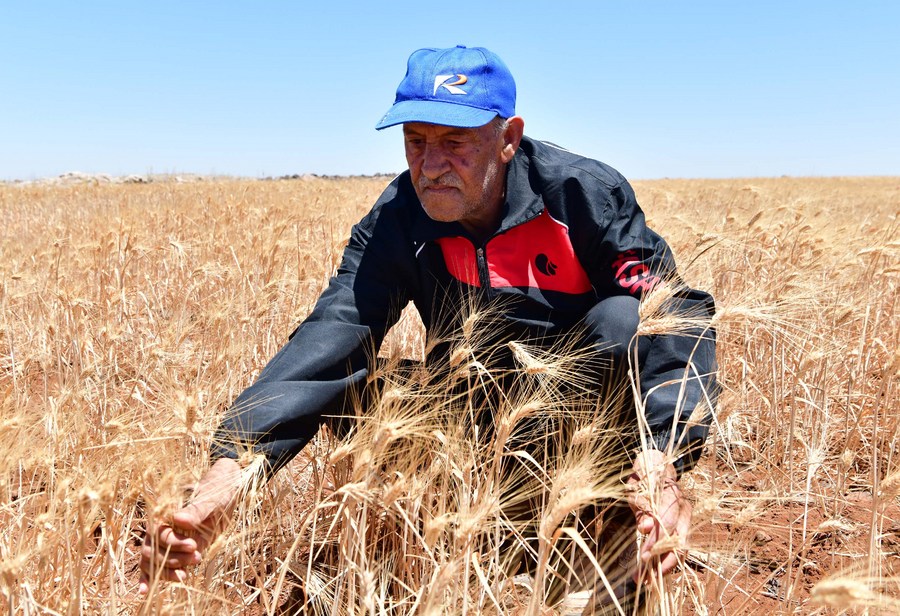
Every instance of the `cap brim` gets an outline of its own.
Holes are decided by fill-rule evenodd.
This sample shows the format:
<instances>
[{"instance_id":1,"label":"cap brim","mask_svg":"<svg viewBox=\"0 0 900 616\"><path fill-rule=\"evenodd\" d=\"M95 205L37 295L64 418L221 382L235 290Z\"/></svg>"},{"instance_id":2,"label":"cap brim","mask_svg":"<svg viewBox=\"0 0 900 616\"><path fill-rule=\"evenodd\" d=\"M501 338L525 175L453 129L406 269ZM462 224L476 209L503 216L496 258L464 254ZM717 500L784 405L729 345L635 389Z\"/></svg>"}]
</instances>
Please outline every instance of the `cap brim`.
<instances>
[{"instance_id":1,"label":"cap brim","mask_svg":"<svg viewBox=\"0 0 900 616\"><path fill-rule=\"evenodd\" d=\"M485 125L498 115L496 111L482 109L459 104L427 100L409 100L395 103L376 126L376 131L392 126L409 122L419 122L464 128L473 128Z\"/></svg>"}]
</instances>

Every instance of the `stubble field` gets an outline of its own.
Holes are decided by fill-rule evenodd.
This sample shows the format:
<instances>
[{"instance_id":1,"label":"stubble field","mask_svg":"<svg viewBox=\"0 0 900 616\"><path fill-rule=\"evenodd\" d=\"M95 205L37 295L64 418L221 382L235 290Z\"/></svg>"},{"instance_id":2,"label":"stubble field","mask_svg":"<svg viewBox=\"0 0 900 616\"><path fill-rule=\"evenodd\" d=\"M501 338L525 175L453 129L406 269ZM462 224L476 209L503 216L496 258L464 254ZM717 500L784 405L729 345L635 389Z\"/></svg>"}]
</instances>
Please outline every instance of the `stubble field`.
<instances>
[{"instance_id":1,"label":"stubble field","mask_svg":"<svg viewBox=\"0 0 900 616\"><path fill-rule=\"evenodd\" d=\"M387 178L302 178L282 181L221 180L118 185L87 180L67 184L0 185L0 588L0 606L10 614L289 613L305 604L311 613L550 613L541 590L552 570L527 581L503 574L493 533L510 528L500 512L491 461L510 454L507 441L480 446L454 436L441 399L411 392L399 378L361 429L345 443L323 437L265 487L251 482L232 526L184 584L154 584L146 600L137 596L138 554L145 524L170 516L204 468L211 435L222 414L308 312L338 264L350 227L373 204ZM734 179L634 182L650 224L670 242L686 281L715 295L721 394L709 445L701 463L684 481L696 508L689 555L677 575L653 583L664 614L779 614L900 613L900 406L896 390L900 365L900 178ZM619 484L599 485L593 476L602 435L582 434L565 463L542 470L548 497L540 554L549 553L580 531L566 529L568 512L595 498L622 497ZM510 426L530 408L553 413L555 367L578 358L543 357L543 380L509 416ZM384 357L421 356L424 339L413 315L407 314L380 352Z\"/></svg>"}]
</instances>

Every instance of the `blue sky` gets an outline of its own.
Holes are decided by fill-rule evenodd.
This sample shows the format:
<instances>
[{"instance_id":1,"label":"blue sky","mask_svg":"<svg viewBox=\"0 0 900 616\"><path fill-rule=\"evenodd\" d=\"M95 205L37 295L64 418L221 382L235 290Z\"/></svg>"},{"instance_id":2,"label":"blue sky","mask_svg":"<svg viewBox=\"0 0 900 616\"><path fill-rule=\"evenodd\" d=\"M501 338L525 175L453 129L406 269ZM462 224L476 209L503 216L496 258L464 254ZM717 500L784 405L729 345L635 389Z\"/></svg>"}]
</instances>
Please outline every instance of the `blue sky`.
<instances>
[{"instance_id":1,"label":"blue sky","mask_svg":"<svg viewBox=\"0 0 900 616\"><path fill-rule=\"evenodd\" d=\"M518 82L518 113L525 118L527 134L603 160L632 178L845 175L900 175L900 2L674 2L670 1L442 2L387 0L380 2L45 2L37 1L0 4L0 179L30 179L74 171L111 174L190 173L260 176L298 173L363 174L404 170L400 128L376 132L373 126L391 104L410 52L424 46L483 45L500 54Z\"/></svg>"}]
</instances>

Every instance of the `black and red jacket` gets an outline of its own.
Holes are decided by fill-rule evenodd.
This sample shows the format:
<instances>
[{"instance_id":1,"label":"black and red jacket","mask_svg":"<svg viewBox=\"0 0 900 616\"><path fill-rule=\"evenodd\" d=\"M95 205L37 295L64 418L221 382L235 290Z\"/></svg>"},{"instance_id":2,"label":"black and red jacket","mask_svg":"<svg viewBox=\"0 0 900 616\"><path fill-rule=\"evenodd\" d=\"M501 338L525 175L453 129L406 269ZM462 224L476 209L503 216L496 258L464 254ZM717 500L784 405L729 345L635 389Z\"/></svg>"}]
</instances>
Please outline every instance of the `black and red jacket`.
<instances>
[{"instance_id":1,"label":"black and red jacket","mask_svg":"<svg viewBox=\"0 0 900 616\"><path fill-rule=\"evenodd\" d=\"M662 279L679 285L672 254L663 239L648 228L630 185L617 171L601 163L525 137L508 167L504 215L499 229L481 245L458 223L435 222L426 215L416 195L408 171L393 180L368 214L354 227L339 268L313 310L259 375L259 379L239 396L217 433L212 457L235 456L235 440L265 454L274 470L290 460L316 433L324 415L340 415L350 391L366 383L371 355L408 301L413 301L430 335L457 331L474 296L501 308L507 334L518 339L549 340L574 328L600 297L629 294L638 298ZM706 396L715 396L714 332L706 330L687 336L657 336L651 340L640 376L642 391L654 391L646 401L646 415L656 443L663 449L673 434L694 451L677 466L690 465L706 436L709 414L698 424L685 427L684 420ZM678 309L695 316L712 315L713 303L709 294L680 285ZM685 368L691 362L691 375L682 391Z\"/></svg>"}]
</instances>

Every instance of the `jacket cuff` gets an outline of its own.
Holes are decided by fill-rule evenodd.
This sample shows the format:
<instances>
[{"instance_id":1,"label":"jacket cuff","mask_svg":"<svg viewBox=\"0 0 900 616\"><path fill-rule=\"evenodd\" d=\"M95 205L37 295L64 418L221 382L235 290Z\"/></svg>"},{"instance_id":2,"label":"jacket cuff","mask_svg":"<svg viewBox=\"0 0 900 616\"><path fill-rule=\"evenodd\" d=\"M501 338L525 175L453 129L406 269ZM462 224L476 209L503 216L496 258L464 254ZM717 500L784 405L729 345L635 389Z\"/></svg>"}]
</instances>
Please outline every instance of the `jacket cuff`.
<instances>
[{"instance_id":1,"label":"jacket cuff","mask_svg":"<svg viewBox=\"0 0 900 616\"><path fill-rule=\"evenodd\" d=\"M680 480L683 473L693 469L703 452L704 444L704 439L691 439L689 432L673 438L671 429L661 429L653 431L651 442L659 451L667 452L674 451L673 465ZM679 446L675 447L680 438L684 442Z\"/></svg>"}]
</instances>

